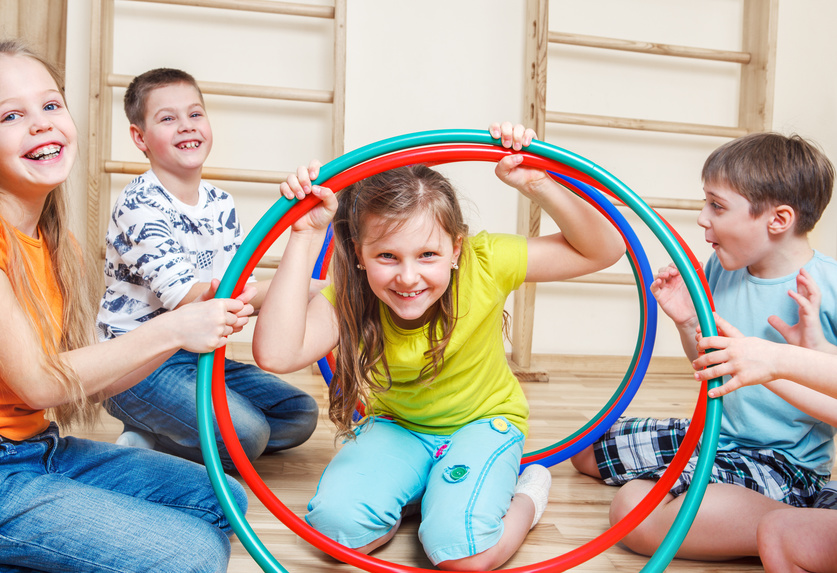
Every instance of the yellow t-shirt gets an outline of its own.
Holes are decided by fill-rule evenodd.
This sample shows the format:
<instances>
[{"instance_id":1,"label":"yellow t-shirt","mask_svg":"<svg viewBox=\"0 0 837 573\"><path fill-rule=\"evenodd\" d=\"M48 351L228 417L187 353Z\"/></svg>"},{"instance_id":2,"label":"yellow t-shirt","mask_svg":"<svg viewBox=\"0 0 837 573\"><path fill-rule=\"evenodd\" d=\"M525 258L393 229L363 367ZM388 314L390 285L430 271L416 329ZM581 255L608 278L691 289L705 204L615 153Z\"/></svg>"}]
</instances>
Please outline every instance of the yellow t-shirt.
<instances>
[{"instance_id":1,"label":"yellow t-shirt","mask_svg":"<svg viewBox=\"0 0 837 573\"><path fill-rule=\"evenodd\" d=\"M4 380L0 377L0 435L8 439L19 441L32 437L44 431L49 423L45 416L45 411L33 409L24 403L9 387ZM63 315L63 301L53 273L49 252L43 241L34 239L15 230L23 251L23 255L30 260L34 273L34 281L44 286L47 303L59 321ZM0 234L0 270L8 274L8 246ZM62 328L59 323L56 328Z\"/></svg>"},{"instance_id":2,"label":"yellow t-shirt","mask_svg":"<svg viewBox=\"0 0 837 573\"><path fill-rule=\"evenodd\" d=\"M391 416L407 429L430 434L450 434L473 421L503 415L524 433L528 433L528 404L519 383L507 364L502 329L504 304L509 294L524 282L527 266L526 238L516 235L490 234L483 232L465 242L459 277L459 313L451 340L445 352L443 369L430 385L415 380L427 361L423 354L428 348L427 327L411 330L400 329L392 321L388 307L381 303L381 313L386 343L385 352L393 383L389 391L372 393L370 406L375 415ZM331 285L323 293L334 303L334 291Z\"/></svg>"}]
</instances>

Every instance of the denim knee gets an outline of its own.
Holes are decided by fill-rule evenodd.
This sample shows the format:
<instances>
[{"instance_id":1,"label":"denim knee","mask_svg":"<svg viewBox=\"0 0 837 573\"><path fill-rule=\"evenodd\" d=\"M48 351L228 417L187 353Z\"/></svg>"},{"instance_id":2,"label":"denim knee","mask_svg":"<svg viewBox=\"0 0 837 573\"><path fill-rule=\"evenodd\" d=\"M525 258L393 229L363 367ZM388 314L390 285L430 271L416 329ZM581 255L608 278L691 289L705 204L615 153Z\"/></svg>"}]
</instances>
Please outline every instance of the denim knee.
<instances>
[{"instance_id":1,"label":"denim knee","mask_svg":"<svg viewBox=\"0 0 837 573\"><path fill-rule=\"evenodd\" d=\"M165 564L166 570L188 573L226 572L228 567L231 553L230 539L215 527L209 527L200 532L201 542L199 546L193 546L194 539L177 539L173 540L182 548L173 560L170 556Z\"/></svg>"},{"instance_id":2,"label":"denim knee","mask_svg":"<svg viewBox=\"0 0 837 573\"><path fill-rule=\"evenodd\" d=\"M270 437L270 427L263 415L257 411L251 410L247 412L239 411L232 413L233 424L240 443L248 459L252 462L264 453Z\"/></svg>"}]
</instances>

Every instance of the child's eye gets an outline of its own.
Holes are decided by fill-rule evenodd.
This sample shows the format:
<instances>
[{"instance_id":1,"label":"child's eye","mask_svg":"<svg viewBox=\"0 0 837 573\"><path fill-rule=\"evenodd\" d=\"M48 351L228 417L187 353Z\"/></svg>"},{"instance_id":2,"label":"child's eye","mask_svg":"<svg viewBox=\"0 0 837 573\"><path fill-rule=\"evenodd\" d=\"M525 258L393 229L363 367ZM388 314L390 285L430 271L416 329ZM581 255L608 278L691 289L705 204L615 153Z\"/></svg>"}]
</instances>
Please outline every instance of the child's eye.
<instances>
[{"instance_id":1,"label":"child's eye","mask_svg":"<svg viewBox=\"0 0 837 573\"><path fill-rule=\"evenodd\" d=\"M395 258L393 254L391 253L383 253L379 254L379 257L384 259L391 260Z\"/></svg>"},{"instance_id":2,"label":"child's eye","mask_svg":"<svg viewBox=\"0 0 837 573\"><path fill-rule=\"evenodd\" d=\"M49 103L45 105L43 109L46 111L54 111L59 109L59 105L56 103Z\"/></svg>"},{"instance_id":3,"label":"child's eye","mask_svg":"<svg viewBox=\"0 0 837 573\"><path fill-rule=\"evenodd\" d=\"M1 120L0 121L5 122L9 122L19 118L20 116L21 115L16 112L12 112L3 116Z\"/></svg>"},{"instance_id":4,"label":"child's eye","mask_svg":"<svg viewBox=\"0 0 837 573\"><path fill-rule=\"evenodd\" d=\"M436 253L431 251L427 251L421 254L421 258L428 259L433 257L437 254Z\"/></svg>"},{"instance_id":5,"label":"child's eye","mask_svg":"<svg viewBox=\"0 0 837 573\"><path fill-rule=\"evenodd\" d=\"M199 112L193 112L190 117L194 118L199 117L201 117L203 114Z\"/></svg>"}]
</instances>

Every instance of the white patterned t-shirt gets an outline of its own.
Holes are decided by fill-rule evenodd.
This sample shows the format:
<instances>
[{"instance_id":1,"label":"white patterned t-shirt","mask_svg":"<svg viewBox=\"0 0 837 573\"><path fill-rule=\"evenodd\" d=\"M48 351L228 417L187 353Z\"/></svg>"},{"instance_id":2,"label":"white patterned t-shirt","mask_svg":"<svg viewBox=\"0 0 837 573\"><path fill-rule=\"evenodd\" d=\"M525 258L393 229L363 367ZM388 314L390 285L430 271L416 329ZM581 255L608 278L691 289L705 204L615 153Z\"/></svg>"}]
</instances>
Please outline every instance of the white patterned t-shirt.
<instances>
[{"instance_id":1,"label":"white patterned t-shirt","mask_svg":"<svg viewBox=\"0 0 837 573\"><path fill-rule=\"evenodd\" d=\"M120 194L113 209L107 232L104 274L106 288L97 317L97 327L100 339L112 338L132 330L144 322L177 306L195 283L221 278L241 243L242 235L232 196L204 181L200 185L198 203L192 206L180 201L166 190L153 172L149 170L132 181Z\"/></svg>"}]
</instances>

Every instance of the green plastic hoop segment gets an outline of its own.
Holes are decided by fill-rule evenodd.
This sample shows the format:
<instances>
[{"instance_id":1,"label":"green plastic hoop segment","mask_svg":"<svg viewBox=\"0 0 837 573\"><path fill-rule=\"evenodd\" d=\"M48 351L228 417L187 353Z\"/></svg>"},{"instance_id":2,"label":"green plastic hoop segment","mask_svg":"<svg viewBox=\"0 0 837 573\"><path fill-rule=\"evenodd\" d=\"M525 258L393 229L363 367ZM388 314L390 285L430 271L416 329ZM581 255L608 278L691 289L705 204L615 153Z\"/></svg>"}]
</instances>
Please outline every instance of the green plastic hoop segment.
<instances>
[{"instance_id":1,"label":"green plastic hoop segment","mask_svg":"<svg viewBox=\"0 0 837 573\"><path fill-rule=\"evenodd\" d=\"M682 276L695 307L702 332L709 336L717 335L710 302L687 255L665 222L637 195L614 176L590 161L564 149L536 140L526 148L527 152L567 165L603 184L639 217L663 245ZM223 368L223 350L211 354L201 354L198 364L198 423L202 450L208 474L222 507L236 534L251 555L264 570L287 572L267 550L257 537L232 497L228 487L215 440L213 422L211 388L213 367ZM663 571L674 557L694 520L708 483L718 442L722 403L720 399L709 399L702 444L692 482L681 507L666 537L642 570L650 573ZM318 181L324 181L349 168L379 156L409 148L448 143L469 143L489 145L500 145L487 131L467 130L433 130L390 138L360 148L323 165ZM294 203L285 199L276 202L258 222L242 244L222 280L216 295L220 298L231 296L238 278L263 238ZM709 389L721 384L718 378L709 382Z\"/></svg>"}]
</instances>

